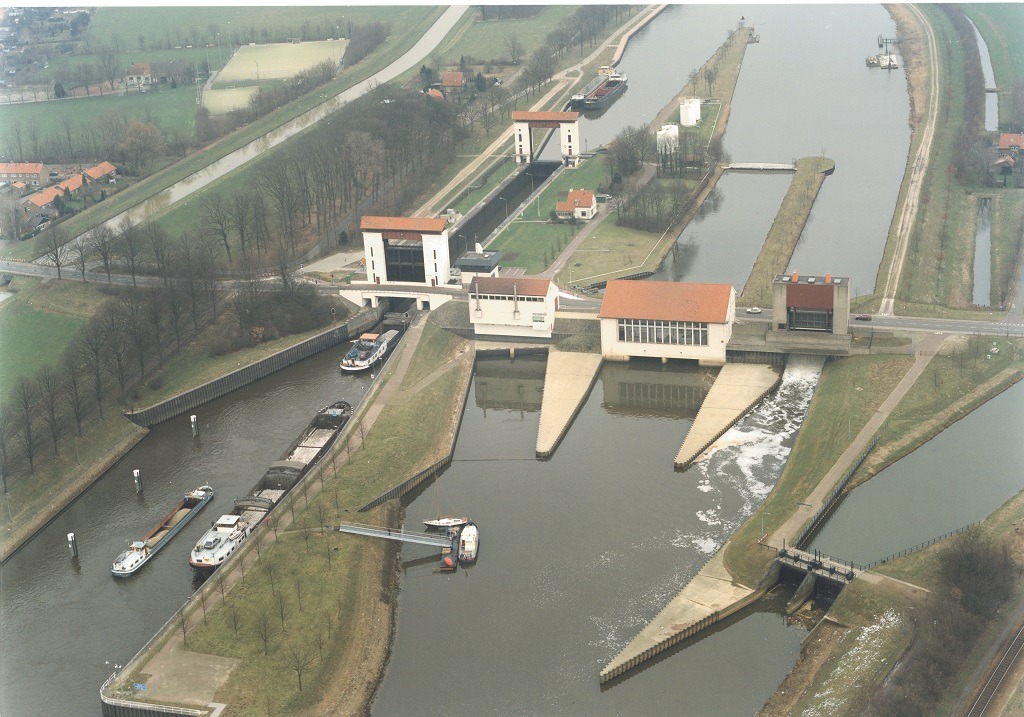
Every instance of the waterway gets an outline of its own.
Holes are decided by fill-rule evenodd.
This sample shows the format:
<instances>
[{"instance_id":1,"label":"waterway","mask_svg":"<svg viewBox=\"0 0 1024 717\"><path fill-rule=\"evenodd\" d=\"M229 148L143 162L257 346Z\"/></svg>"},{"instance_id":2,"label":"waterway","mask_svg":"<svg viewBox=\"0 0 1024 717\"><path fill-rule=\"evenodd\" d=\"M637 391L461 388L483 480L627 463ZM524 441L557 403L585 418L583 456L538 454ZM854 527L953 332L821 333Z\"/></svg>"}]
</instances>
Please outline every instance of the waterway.
<instances>
[{"instance_id":1,"label":"waterway","mask_svg":"<svg viewBox=\"0 0 1024 717\"><path fill-rule=\"evenodd\" d=\"M752 714L767 699L795 661L805 628L787 623L780 610L785 590L605 691L597 688L597 673L667 602L767 495L784 464L816 382L815 368L790 371L778 392L723 437L720 450L682 474L673 471L673 458L708 388L702 371L651 362L604 366L588 400L554 456L545 462L533 458L539 417L536 383L543 378L544 360L479 360L451 467L439 480L444 511L471 516L481 527L480 562L451 576L432 573L436 558L425 548L406 547L392 656L372 714L668 714L685 704L687 715ZM433 491L426 490L406 507L407 528L434 514Z\"/></svg>"},{"instance_id":2,"label":"waterway","mask_svg":"<svg viewBox=\"0 0 1024 717\"><path fill-rule=\"evenodd\" d=\"M1019 469L1024 463L1024 446L1017 438L1024 429L1024 385L1022 381L945 430L925 445L883 471L849 495L814 540L810 547L862 565L883 558L984 518L1024 488L1024 476Z\"/></svg>"},{"instance_id":3,"label":"waterway","mask_svg":"<svg viewBox=\"0 0 1024 717\"><path fill-rule=\"evenodd\" d=\"M347 344L322 353L201 407L197 412L202 427L199 439L193 439L187 415L160 424L94 485L0 568L0 631L4 645L0 658L0 714L20 717L100 714L98 689L115 664L125 664L163 624L194 590L187 555L193 544L219 515L230 511L234 497L245 494L309 423L313 414L327 402L343 398L355 404L364 396L370 377L341 373L336 364ZM185 492L205 482L215 487L216 497L155 558L130 579L115 579L110 572L111 563L129 540L147 532ZM70 559L66 533L75 531L81 555ZM140 468L145 491L136 496L132 479L132 469Z\"/></svg>"},{"instance_id":4,"label":"waterway","mask_svg":"<svg viewBox=\"0 0 1024 717\"><path fill-rule=\"evenodd\" d=\"M991 302L991 197L978 197L977 202L976 235L973 271L974 284L973 289L973 303L978 306L989 306Z\"/></svg>"},{"instance_id":5,"label":"waterway","mask_svg":"<svg viewBox=\"0 0 1024 717\"><path fill-rule=\"evenodd\" d=\"M977 41L986 88L996 88L996 83L989 53L985 40L972 21L968 18L971 23ZM998 131L998 94L985 92L985 118L984 123L986 131Z\"/></svg>"}]
</instances>

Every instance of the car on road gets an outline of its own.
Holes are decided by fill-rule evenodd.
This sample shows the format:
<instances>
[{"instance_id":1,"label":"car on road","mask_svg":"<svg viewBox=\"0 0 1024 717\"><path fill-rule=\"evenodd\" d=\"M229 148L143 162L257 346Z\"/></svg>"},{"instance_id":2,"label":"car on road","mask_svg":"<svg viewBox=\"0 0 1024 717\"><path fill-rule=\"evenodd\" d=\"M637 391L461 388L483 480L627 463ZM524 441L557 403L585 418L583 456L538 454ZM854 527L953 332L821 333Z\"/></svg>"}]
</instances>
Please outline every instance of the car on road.
<instances>
[{"instance_id":1,"label":"car on road","mask_svg":"<svg viewBox=\"0 0 1024 717\"><path fill-rule=\"evenodd\" d=\"M746 309L746 313L749 314L760 314L762 313L762 309L758 307L754 306L756 307L750 307Z\"/></svg>"},{"instance_id":2,"label":"car on road","mask_svg":"<svg viewBox=\"0 0 1024 717\"><path fill-rule=\"evenodd\" d=\"M859 314L855 316L855 320L864 321L871 321L873 317L869 314Z\"/></svg>"}]
</instances>

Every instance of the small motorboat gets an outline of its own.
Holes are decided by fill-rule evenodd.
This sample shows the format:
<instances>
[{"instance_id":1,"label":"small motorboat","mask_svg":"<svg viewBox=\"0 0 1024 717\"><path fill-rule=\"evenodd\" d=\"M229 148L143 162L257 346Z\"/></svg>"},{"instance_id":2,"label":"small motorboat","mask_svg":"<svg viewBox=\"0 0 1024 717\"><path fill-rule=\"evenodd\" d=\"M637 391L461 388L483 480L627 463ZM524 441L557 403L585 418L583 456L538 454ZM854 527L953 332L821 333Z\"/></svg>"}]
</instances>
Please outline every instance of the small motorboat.
<instances>
[{"instance_id":1,"label":"small motorboat","mask_svg":"<svg viewBox=\"0 0 1024 717\"><path fill-rule=\"evenodd\" d=\"M473 563L476 561L478 555L480 534L476 524L470 521L460 530L459 537L458 560L460 564Z\"/></svg>"}]
</instances>

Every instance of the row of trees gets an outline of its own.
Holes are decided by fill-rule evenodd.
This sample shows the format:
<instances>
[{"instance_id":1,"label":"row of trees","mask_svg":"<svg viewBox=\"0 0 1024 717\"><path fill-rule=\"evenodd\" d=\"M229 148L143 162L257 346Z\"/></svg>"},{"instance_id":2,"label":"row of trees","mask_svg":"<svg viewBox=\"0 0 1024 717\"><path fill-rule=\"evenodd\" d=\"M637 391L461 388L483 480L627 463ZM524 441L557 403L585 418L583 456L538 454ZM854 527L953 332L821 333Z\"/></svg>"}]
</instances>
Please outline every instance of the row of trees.
<instances>
[{"instance_id":1,"label":"row of trees","mask_svg":"<svg viewBox=\"0 0 1024 717\"><path fill-rule=\"evenodd\" d=\"M871 700L870 714L914 717L932 714L953 679L962 669L989 622L1011 595L1020 569L1005 544L995 542L975 528L958 535L938 556L940 585L931 592L928 603L918 619L918 637L893 675L882 684Z\"/></svg>"}]
</instances>

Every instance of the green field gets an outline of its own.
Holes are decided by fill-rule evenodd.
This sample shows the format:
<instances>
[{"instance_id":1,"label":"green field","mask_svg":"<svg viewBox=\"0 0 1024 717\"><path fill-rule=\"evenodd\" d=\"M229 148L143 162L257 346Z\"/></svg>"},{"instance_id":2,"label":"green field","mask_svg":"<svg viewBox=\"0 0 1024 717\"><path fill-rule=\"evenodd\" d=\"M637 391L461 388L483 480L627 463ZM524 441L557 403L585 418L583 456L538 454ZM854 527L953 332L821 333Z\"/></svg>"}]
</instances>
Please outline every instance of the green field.
<instances>
[{"instance_id":1,"label":"green field","mask_svg":"<svg viewBox=\"0 0 1024 717\"><path fill-rule=\"evenodd\" d=\"M0 364L0 397L6 396L19 377L31 378L42 365L55 365L63 350L86 320L106 298L94 284L85 284L69 281L43 283L36 279L16 277L9 288L15 293L0 303L0 345L3 349Z\"/></svg>"},{"instance_id":2,"label":"green field","mask_svg":"<svg viewBox=\"0 0 1024 717\"><path fill-rule=\"evenodd\" d=\"M503 63L508 61L506 38L510 36L516 37L523 49L523 60L544 43L548 33L557 27L578 8L573 5L552 5L544 8L532 18L482 21L478 9L470 13L473 21L465 32L455 34L450 41L441 46L440 54L447 63L457 63L462 56L486 63L493 61Z\"/></svg>"},{"instance_id":3,"label":"green field","mask_svg":"<svg viewBox=\"0 0 1024 717\"><path fill-rule=\"evenodd\" d=\"M113 94L41 103L6 105L0 107L0 146L10 147L10 135L16 128L20 131L27 151L31 152L30 132L35 131L41 136L56 134L63 136L68 125L73 136L78 136L82 129L113 116L123 115L126 119L140 119L155 124L165 132L183 133L191 137L194 123L196 91L194 87L173 88L148 90L145 94L134 92L121 96Z\"/></svg>"},{"instance_id":4,"label":"green field","mask_svg":"<svg viewBox=\"0 0 1024 717\"><path fill-rule=\"evenodd\" d=\"M975 4L963 4L962 9L975 24L987 45L997 86L1006 90L1015 81L1019 81L1024 75L1024 43L1020 42L1024 34L1024 5L1019 3L993 4L989 3ZM1009 121L1009 102L1000 101L999 115L1001 124Z\"/></svg>"},{"instance_id":5,"label":"green field","mask_svg":"<svg viewBox=\"0 0 1024 717\"><path fill-rule=\"evenodd\" d=\"M202 104L214 115L227 113L234 109L243 108L247 106L251 96L260 89L256 86L247 86L228 89L215 89L202 92Z\"/></svg>"}]
</instances>

